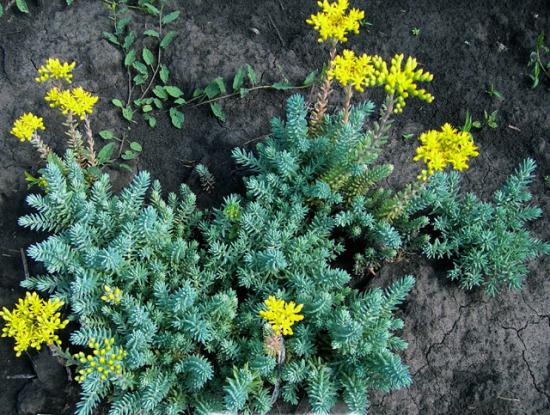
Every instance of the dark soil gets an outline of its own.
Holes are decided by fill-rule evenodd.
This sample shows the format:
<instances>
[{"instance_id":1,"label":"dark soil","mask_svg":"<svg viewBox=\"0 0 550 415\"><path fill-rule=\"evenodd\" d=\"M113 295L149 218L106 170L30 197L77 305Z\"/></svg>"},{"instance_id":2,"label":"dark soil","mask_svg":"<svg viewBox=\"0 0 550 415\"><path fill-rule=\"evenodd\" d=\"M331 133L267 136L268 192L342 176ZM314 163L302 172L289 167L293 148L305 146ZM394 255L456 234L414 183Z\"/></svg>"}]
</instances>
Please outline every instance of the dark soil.
<instances>
[{"instance_id":1,"label":"dark soil","mask_svg":"<svg viewBox=\"0 0 550 415\"><path fill-rule=\"evenodd\" d=\"M437 100L430 106L411 101L396 124L387 157L395 164L394 182L399 185L417 174L411 158L416 144L401 137L402 132L417 133L448 122L460 126L468 108L476 119L483 119L483 111L498 111L498 129L484 128L475 134L481 153L464 176L465 187L485 197L491 194L524 158L533 157L540 167L533 188L535 202L543 208L544 217L531 226L537 237L550 240L550 192L542 177L550 174L550 117L549 82L544 81L538 89L530 89L527 62L537 34L544 30L550 38L550 1L458 0L449 3L438 0L353 1L365 10L370 29L351 41L354 47L388 57L397 52L414 55L435 77L431 88ZM494 300L477 291L467 294L445 279L442 267L414 258L384 267L372 286L388 284L394 278L411 272L419 281L402 313L405 321L403 336L410 344L403 356L413 375L413 384L409 389L371 396L371 414L451 414L550 414L550 304L549 257L532 263L531 272L522 292L506 292ZM43 90L33 82L35 69L46 57L55 56L78 61L75 80L102 97L94 123L96 130L113 127L122 130L126 126L109 103L111 97L124 97L126 85L119 52L102 38L101 32L109 29L107 14L100 0L77 0L74 7L67 9L60 0L35 3L30 16L13 15L0 18L0 210L0 306L11 306L24 291L18 286L24 275L19 249L43 237L17 227L17 218L26 211L24 171L35 171L40 162L30 145L23 145L8 134L12 120L25 111L45 109L42 99ZM178 85L188 93L219 75L230 79L237 68L248 62L268 81L287 78L299 83L311 69L321 67L327 55L304 22L315 6L315 1L291 0L180 0L182 15L177 24L178 36L166 59ZM161 180L166 190L175 190L183 180L199 191L197 179L185 161L202 162L211 168L218 181L214 195L201 194L201 204L210 205L240 187L239 174L230 158L230 149L239 145L250 146L269 132L269 118L282 114L287 93L266 91L224 102L228 122L218 123L204 107L187 111L184 130L171 128L165 118L154 131L140 123L132 128L130 136L143 144L144 154L136 164ZM72 413L77 391L47 354L32 353L35 368L27 356L16 358L10 340L0 340L0 414ZM50 128L46 139L57 150L63 149L64 136L61 128ZM484 92L491 83L505 96L498 100ZM45 119L48 127L61 120L52 114ZM131 175L115 173L117 182L123 184ZM410 35L415 26L421 30L419 37Z\"/></svg>"}]
</instances>

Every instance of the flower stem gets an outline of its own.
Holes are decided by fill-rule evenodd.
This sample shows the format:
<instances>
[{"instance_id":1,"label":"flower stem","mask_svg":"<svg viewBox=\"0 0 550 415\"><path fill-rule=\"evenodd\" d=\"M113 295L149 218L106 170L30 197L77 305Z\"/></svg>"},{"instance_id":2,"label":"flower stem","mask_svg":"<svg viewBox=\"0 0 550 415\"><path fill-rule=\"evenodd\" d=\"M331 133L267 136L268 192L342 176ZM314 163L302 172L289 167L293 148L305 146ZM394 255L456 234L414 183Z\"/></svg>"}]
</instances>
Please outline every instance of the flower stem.
<instances>
[{"instance_id":1,"label":"flower stem","mask_svg":"<svg viewBox=\"0 0 550 415\"><path fill-rule=\"evenodd\" d=\"M317 99L314 105L314 109L310 117L310 125L315 132L318 129L326 113L328 106L330 95L332 92L332 82L329 78L327 73L325 73L324 79L320 90L317 95ZM332 62L336 56L336 48L337 42L333 42L331 46L330 54L329 67L329 71L332 67Z\"/></svg>"},{"instance_id":2,"label":"flower stem","mask_svg":"<svg viewBox=\"0 0 550 415\"><path fill-rule=\"evenodd\" d=\"M42 159L47 160L49 153L52 152L51 148L43 142L39 135L35 132L32 137L31 141L32 145L36 148L39 154Z\"/></svg>"},{"instance_id":3,"label":"flower stem","mask_svg":"<svg viewBox=\"0 0 550 415\"><path fill-rule=\"evenodd\" d=\"M345 88L345 96L343 106L343 121L342 119L343 124L346 124L349 120L349 115L351 107L351 102L353 95L352 85L347 85Z\"/></svg>"},{"instance_id":4,"label":"flower stem","mask_svg":"<svg viewBox=\"0 0 550 415\"><path fill-rule=\"evenodd\" d=\"M97 166L98 164L94 148L94 144L93 133L91 127L90 120L88 116L86 116L85 119L85 128L86 134L89 153L88 156L88 162L89 166Z\"/></svg>"}]
</instances>

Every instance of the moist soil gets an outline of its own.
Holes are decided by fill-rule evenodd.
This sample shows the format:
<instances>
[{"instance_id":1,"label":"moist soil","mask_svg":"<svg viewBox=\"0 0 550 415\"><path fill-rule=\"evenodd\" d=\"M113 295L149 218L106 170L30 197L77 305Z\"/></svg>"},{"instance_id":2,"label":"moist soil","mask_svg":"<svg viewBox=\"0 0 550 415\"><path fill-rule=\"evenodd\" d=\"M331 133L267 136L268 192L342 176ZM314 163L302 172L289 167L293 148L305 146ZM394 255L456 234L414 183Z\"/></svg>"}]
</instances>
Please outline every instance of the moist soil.
<instances>
[{"instance_id":1,"label":"moist soil","mask_svg":"<svg viewBox=\"0 0 550 415\"><path fill-rule=\"evenodd\" d=\"M524 158L533 157L539 166L533 187L534 201L543 208L543 218L529 226L537 237L550 240L550 185L543 180L550 172L550 82L545 79L537 89L530 89L527 64L536 37L543 29L550 38L550 4L547 0L509 1L372 0L351 2L365 10L369 26L349 42L354 48L387 57L399 52L414 55L435 77L430 89L437 99L430 105L411 100L393 128L386 158L397 166L390 183L399 187L416 175L418 167L411 161L416 142L402 138L402 133L416 134L448 122L460 126L468 109L475 119L483 120L483 112L497 111L497 129L485 126L474 134L481 151L463 177L463 187L487 199ZM405 260L384 266L368 286L384 286L403 274L413 273L419 281L400 312L405 324L402 335L409 345L402 358L410 367L414 384L409 388L388 394L375 393L370 396L370 414L499 414L550 414L550 304L549 257L532 262L523 290L489 298L479 291L465 293L445 278L446 265L411 256ZM0 282L0 306L11 306L25 291L18 286L24 275L20 249L46 236L18 228L17 218L28 211L23 199L27 193L23 171L35 172L41 162L29 144L22 144L9 135L10 124L24 111L48 112L46 126L59 125L61 118L44 108L43 89L34 83L35 69L45 59L53 56L78 62L74 79L101 98L93 123L96 131L107 128L122 132L128 127L109 102L114 97L125 98L126 85L120 52L102 38L102 32L111 30L107 11L99 0L78 1L69 9L60 1L31 2L31 15L12 13L0 18ZM190 0L174 2L182 12L175 26L179 35L165 56L176 84L188 94L220 75L230 82L237 68L249 62L258 71L263 83L284 80L300 83L311 70L321 67L327 58L327 50L317 44L315 33L303 22L315 8L314 0ZM131 126L130 137L143 145L144 152L133 168L147 170L160 179L166 191L176 190L180 182L189 183L199 194L202 207L217 204L226 194L242 190L241 175L229 156L233 146L252 147L268 133L271 116L282 116L288 92L261 91L223 102L227 122L218 122L204 106L187 110L183 130L172 128L164 116L155 130L141 122ZM16 358L9 339L0 340L0 414L73 414L79 391L61 366L45 351ZM201 162L209 167L218 180L213 193L203 193L190 165ZM62 128L51 127L44 137L55 150L63 151L65 138ZM113 179L120 187L131 178L131 173L113 171ZM491 83L504 98L491 97L486 91ZM294 413L307 413L307 404L302 403ZM411 35L412 28L421 29L418 36Z\"/></svg>"}]
</instances>

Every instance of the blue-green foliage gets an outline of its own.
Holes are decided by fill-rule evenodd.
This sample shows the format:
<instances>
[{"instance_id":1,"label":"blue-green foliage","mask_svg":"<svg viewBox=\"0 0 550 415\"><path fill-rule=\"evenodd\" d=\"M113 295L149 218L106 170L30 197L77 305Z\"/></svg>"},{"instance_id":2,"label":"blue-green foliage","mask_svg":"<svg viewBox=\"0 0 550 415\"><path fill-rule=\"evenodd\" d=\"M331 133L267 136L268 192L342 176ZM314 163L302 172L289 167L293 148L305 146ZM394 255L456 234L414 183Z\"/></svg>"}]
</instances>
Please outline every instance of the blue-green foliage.
<instances>
[{"instance_id":1,"label":"blue-green foliage","mask_svg":"<svg viewBox=\"0 0 550 415\"><path fill-rule=\"evenodd\" d=\"M533 160L527 159L519 167L513 175L509 177L504 186L494 194L492 202L482 202L473 194L460 195L459 177L457 173L438 173L433 176L424 192L411 205L410 210L428 210L432 218L432 224L437 236L424 246L424 253L430 258L452 258L454 267L448 274L449 278L459 281L463 288L470 289L481 285L489 295L495 295L502 286L516 289L521 288L523 280L528 271L526 260L550 252L550 245L532 237L525 227L526 222L536 219L542 214L540 209L527 204L532 197L528 190L536 166Z\"/></svg>"},{"instance_id":2,"label":"blue-green foliage","mask_svg":"<svg viewBox=\"0 0 550 415\"><path fill-rule=\"evenodd\" d=\"M309 138L304 100L296 95L288 101L287 122L273 121L273 136L259 146L257 156L237 149L234 154L238 162L256 171L245 179L246 196L230 195L222 206L207 215L195 208L195 195L183 185L179 197L172 193L164 200L158 182L151 185L148 173L140 173L118 196L111 193L108 175L102 175L91 185L69 151L63 166L49 162L44 174L49 186L45 196L29 196L29 203L39 212L19 219L23 226L54 232L48 239L29 248L29 256L44 264L48 274L27 279L25 287L47 291L67 303L81 327L71 335L72 345L84 347L92 339L111 337L128 353L122 375L99 382L91 375L84 382L78 414L89 414L99 401L109 398L110 414L179 414L189 410L200 415L225 410L242 413L266 413L279 397L294 405L305 395L316 413L328 412L341 397L353 412L366 412L368 389L390 390L408 385L411 377L396 353L407 345L393 333L404 325L393 313L415 282L411 276L397 281L386 291L375 289L361 292L349 286L350 273L332 265L345 248L334 236L340 229L367 242L376 261L392 256L402 243L400 235L385 218L364 208L369 195L355 188L354 195L345 190L378 149L368 134L360 133L367 115L373 110L370 104L359 106L351 113L350 124L343 127L338 117L328 119L321 135ZM268 295L303 304L304 319L293 326L294 334L280 343L286 357L280 363L266 345L271 333L258 313ZM119 305L100 300L105 285L123 290ZM331 175L338 187L322 179L351 154L350 172Z\"/></svg>"}]
</instances>

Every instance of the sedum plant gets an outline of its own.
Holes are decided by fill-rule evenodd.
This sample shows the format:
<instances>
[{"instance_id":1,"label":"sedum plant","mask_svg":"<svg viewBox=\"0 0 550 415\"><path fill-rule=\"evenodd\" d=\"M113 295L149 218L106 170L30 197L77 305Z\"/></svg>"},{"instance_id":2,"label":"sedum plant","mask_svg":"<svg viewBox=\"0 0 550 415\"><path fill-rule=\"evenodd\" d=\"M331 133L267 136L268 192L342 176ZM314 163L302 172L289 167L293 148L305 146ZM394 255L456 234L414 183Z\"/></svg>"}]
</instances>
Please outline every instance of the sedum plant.
<instances>
[{"instance_id":1,"label":"sedum plant","mask_svg":"<svg viewBox=\"0 0 550 415\"><path fill-rule=\"evenodd\" d=\"M329 264L344 248L330 236L338 221L330 212L308 207L304 196L285 183L284 175L252 175L247 179L248 197L231 196L210 222L195 207L195 196L183 185L179 200L173 193L163 200L158 182L150 187L148 173L140 173L118 197L111 194L108 175L102 175L91 185L72 153L68 151L64 169L50 162L43 173L49 190L45 196L31 195L27 201L40 212L20 218L21 226L55 233L48 239L29 248L29 256L43 263L48 274L27 279L25 287L46 291L69 305L71 313L82 326L71 335L72 346L100 349L104 343L114 352L112 368L93 365L84 351L77 355L83 391L77 414L90 414L99 401L110 396L110 414L136 413L140 408L147 413L180 413L191 407L196 414L223 410L266 413L279 397L294 405L305 394L315 412L327 412L341 395L352 410L365 410L367 403L366 389L390 390L410 384L410 374L395 353L407 345L392 333L404 324L392 314L415 282L411 276L398 281L389 289L360 292L347 286L352 276Z\"/></svg>"},{"instance_id":2,"label":"sedum plant","mask_svg":"<svg viewBox=\"0 0 550 415\"><path fill-rule=\"evenodd\" d=\"M525 227L526 223L541 216L540 208L528 205L532 197L528 190L536 166L533 160L527 159L519 167L514 174L510 176L502 188L495 193L491 202L480 201L474 194L459 195L460 179L457 173L446 174L442 173L435 174L421 196L411 206L412 210L428 209L436 235L424 247L424 252L428 258L448 258L453 260L453 268L447 274L450 279L459 281L462 288L471 289L478 286L483 286L487 294L494 295L504 286L513 289L519 289L528 270L525 264L527 260L550 252L550 245L533 237Z\"/></svg>"}]
</instances>

